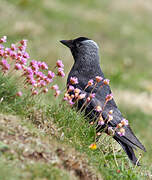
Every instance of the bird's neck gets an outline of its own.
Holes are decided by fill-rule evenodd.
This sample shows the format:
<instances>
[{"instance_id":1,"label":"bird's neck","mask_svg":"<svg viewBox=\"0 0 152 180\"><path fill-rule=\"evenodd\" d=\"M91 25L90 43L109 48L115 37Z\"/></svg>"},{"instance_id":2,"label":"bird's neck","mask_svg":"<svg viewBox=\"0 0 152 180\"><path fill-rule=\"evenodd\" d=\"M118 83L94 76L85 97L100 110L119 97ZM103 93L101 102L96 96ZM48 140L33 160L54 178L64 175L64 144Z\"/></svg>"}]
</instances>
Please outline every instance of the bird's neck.
<instances>
[{"instance_id":1,"label":"bird's neck","mask_svg":"<svg viewBox=\"0 0 152 180\"><path fill-rule=\"evenodd\" d=\"M92 54L84 54L77 56L73 56L75 61L74 66L73 64L73 68L76 72L77 71L81 74L88 76L89 79L90 77L90 79L95 77L96 76L100 76L104 77L104 76L101 70L99 60L99 55L94 53L90 53Z\"/></svg>"}]
</instances>

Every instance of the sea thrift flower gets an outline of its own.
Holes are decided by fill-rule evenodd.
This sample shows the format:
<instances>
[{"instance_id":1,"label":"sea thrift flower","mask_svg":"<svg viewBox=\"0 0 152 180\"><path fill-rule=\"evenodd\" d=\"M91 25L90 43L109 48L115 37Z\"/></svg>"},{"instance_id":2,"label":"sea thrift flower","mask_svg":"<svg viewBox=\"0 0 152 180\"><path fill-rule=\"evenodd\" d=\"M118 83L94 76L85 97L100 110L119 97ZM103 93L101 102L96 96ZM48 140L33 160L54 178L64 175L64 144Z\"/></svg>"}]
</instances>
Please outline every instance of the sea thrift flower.
<instances>
[{"instance_id":1,"label":"sea thrift flower","mask_svg":"<svg viewBox=\"0 0 152 180\"><path fill-rule=\"evenodd\" d=\"M93 143L88 147L92 150L96 150L97 149L97 145L94 143Z\"/></svg>"},{"instance_id":2,"label":"sea thrift flower","mask_svg":"<svg viewBox=\"0 0 152 180\"><path fill-rule=\"evenodd\" d=\"M47 93L48 92L48 88L46 88L42 90L44 91L42 92Z\"/></svg>"},{"instance_id":3,"label":"sea thrift flower","mask_svg":"<svg viewBox=\"0 0 152 180\"><path fill-rule=\"evenodd\" d=\"M108 115L108 121L109 121L113 120L113 116L112 115Z\"/></svg>"},{"instance_id":4,"label":"sea thrift flower","mask_svg":"<svg viewBox=\"0 0 152 180\"><path fill-rule=\"evenodd\" d=\"M110 80L108 79L104 79L103 81L104 85L109 85Z\"/></svg>"},{"instance_id":5,"label":"sea thrift flower","mask_svg":"<svg viewBox=\"0 0 152 180\"><path fill-rule=\"evenodd\" d=\"M74 88L74 93L78 93L78 94L82 91L80 89L76 88L75 90Z\"/></svg>"},{"instance_id":6,"label":"sea thrift flower","mask_svg":"<svg viewBox=\"0 0 152 180\"><path fill-rule=\"evenodd\" d=\"M46 84L50 84L53 80L49 78L46 78L45 80Z\"/></svg>"},{"instance_id":7,"label":"sea thrift flower","mask_svg":"<svg viewBox=\"0 0 152 180\"><path fill-rule=\"evenodd\" d=\"M60 90L56 90L55 94L53 95L56 97L58 97L60 94Z\"/></svg>"},{"instance_id":8,"label":"sea thrift flower","mask_svg":"<svg viewBox=\"0 0 152 180\"><path fill-rule=\"evenodd\" d=\"M70 83L73 84L78 84L78 79L75 77L71 77L70 79Z\"/></svg>"},{"instance_id":9,"label":"sea thrift flower","mask_svg":"<svg viewBox=\"0 0 152 180\"><path fill-rule=\"evenodd\" d=\"M68 91L69 92L70 92L74 90L74 86L70 85L69 84Z\"/></svg>"},{"instance_id":10,"label":"sea thrift flower","mask_svg":"<svg viewBox=\"0 0 152 180\"><path fill-rule=\"evenodd\" d=\"M103 120L99 120L98 123L98 125L102 125L100 126L104 125L104 121Z\"/></svg>"},{"instance_id":11,"label":"sea thrift flower","mask_svg":"<svg viewBox=\"0 0 152 180\"><path fill-rule=\"evenodd\" d=\"M95 108L97 112L101 112L102 110L101 106L97 105L99 106L95 106L97 107Z\"/></svg>"},{"instance_id":12,"label":"sea thrift flower","mask_svg":"<svg viewBox=\"0 0 152 180\"><path fill-rule=\"evenodd\" d=\"M106 97L106 102L110 101L111 99L112 101L113 95L112 94L108 94Z\"/></svg>"},{"instance_id":13,"label":"sea thrift flower","mask_svg":"<svg viewBox=\"0 0 152 180\"><path fill-rule=\"evenodd\" d=\"M123 126L120 122L118 125L117 123L117 128L121 128Z\"/></svg>"},{"instance_id":14,"label":"sea thrift flower","mask_svg":"<svg viewBox=\"0 0 152 180\"><path fill-rule=\"evenodd\" d=\"M16 96L21 97L22 96L22 92L20 91L16 93Z\"/></svg>"},{"instance_id":15,"label":"sea thrift flower","mask_svg":"<svg viewBox=\"0 0 152 180\"><path fill-rule=\"evenodd\" d=\"M95 93L91 93L89 96L91 99L95 97Z\"/></svg>"},{"instance_id":16,"label":"sea thrift flower","mask_svg":"<svg viewBox=\"0 0 152 180\"><path fill-rule=\"evenodd\" d=\"M92 86L93 84L93 80L91 80L93 79L89 80L87 86Z\"/></svg>"},{"instance_id":17,"label":"sea thrift flower","mask_svg":"<svg viewBox=\"0 0 152 180\"><path fill-rule=\"evenodd\" d=\"M70 106L74 105L74 103L71 98L68 102L69 102Z\"/></svg>"},{"instance_id":18,"label":"sea thrift flower","mask_svg":"<svg viewBox=\"0 0 152 180\"><path fill-rule=\"evenodd\" d=\"M32 95L38 95L38 91L37 90L33 90L32 93Z\"/></svg>"},{"instance_id":19,"label":"sea thrift flower","mask_svg":"<svg viewBox=\"0 0 152 180\"><path fill-rule=\"evenodd\" d=\"M53 78L55 77L55 73L51 71L48 71L48 78L52 79Z\"/></svg>"},{"instance_id":20,"label":"sea thrift flower","mask_svg":"<svg viewBox=\"0 0 152 180\"><path fill-rule=\"evenodd\" d=\"M26 52L23 53L23 58L29 59L30 57L28 53Z\"/></svg>"},{"instance_id":21,"label":"sea thrift flower","mask_svg":"<svg viewBox=\"0 0 152 180\"><path fill-rule=\"evenodd\" d=\"M61 60L58 60L56 63L57 67L62 68L64 67L64 65Z\"/></svg>"},{"instance_id":22,"label":"sea thrift flower","mask_svg":"<svg viewBox=\"0 0 152 180\"><path fill-rule=\"evenodd\" d=\"M22 68L22 66L21 65L17 63L16 65L15 63L15 69L17 70L21 70Z\"/></svg>"},{"instance_id":23,"label":"sea thrift flower","mask_svg":"<svg viewBox=\"0 0 152 180\"><path fill-rule=\"evenodd\" d=\"M4 55L4 50L2 48L0 51L0 56L3 57Z\"/></svg>"},{"instance_id":24,"label":"sea thrift flower","mask_svg":"<svg viewBox=\"0 0 152 180\"><path fill-rule=\"evenodd\" d=\"M6 42L7 38L7 36L3 36L0 40L0 43L2 43Z\"/></svg>"},{"instance_id":25,"label":"sea thrift flower","mask_svg":"<svg viewBox=\"0 0 152 180\"><path fill-rule=\"evenodd\" d=\"M128 120L124 119L121 121L121 123L122 125L127 126L128 124Z\"/></svg>"},{"instance_id":26,"label":"sea thrift flower","mask_svg":"<svg viewBox=\"0 0 152 180\"><path fill-rule=\"evenodd\" d=\"M58 68L58 76L64 77L65 76L64 69L62 68Z\"/></svg>"},{"instance_id":27,"label":"sea thrift flower","mask_svg":"<svg viewBox=\"0 0 152 180\"><path fill-rule=\"evenodd\" d=\"M103 78L99 76L96 76L96 82L98 83L103 80Z\"/></svg>"},{"instance_id":28,"label":"sea thrift flower","mask_svg":"<svg viewBox=\"0 0 152 180\"><path fill-rule=\"evenodd\" d=\"M46 82L43 80L41 80L40 83L41 87L42 87L46 86Z\"/></svg>"},{"instance_id":29,"label":"sea thrift flower","mask_svg":"<svg viewBox=\"0 0 152 180\"><path fill-rule=\"evenodd\" d=\"M41 63L41 68L44 70L48 69L48 67L46 63L44 62Z\"/></svg>"},{"instance_id":30,"label":"sea thrift flower","mask_svg":"<svg viewBox=\"0 0 152 180\"><path fill-rule=\"evenodd\" d=\"M11 48L9 48L13 51L15 51L17 49L15 45L16 44L11 44Z\"/></svg>"},{"instance_id":31,"label":"sea thrift flower","mask_svg":"<svg viewBox=\"0 0 152 180\"><path fill-rule=\"evenodd\" d=\"M111 110L107 113L112 114L113 114L113 110Z\"/></svg>"},{"instance_id":32,"label":"sea thrift flower","mask_svg":"<svg viewBox=\"0 0 152 180\"><path fill-rule=\"evenodd\" d=\"M52 86L51 89L58 90L59 88L57 84L56 84Z\"/></svg>"},{"instance_id":33,"label":"sea thrift flower","mask_svg":"<svg viewBox=\"0 0 152 180\"><path fill-rule=\"evenodd\" d=\"M125 129L124 128L120 128L119 132L118 133L120 136L124 136L125 134Z\"/></svg>"},{"instance_id":34,"label":"sea thrift flower","mask_svg":"<svg viewBox=\"0 0 152 180\"><path fill-rule=\"evenodd\" d=\"M87 94L80 94L78 97L79 101L81 99L84 99L86 95Z\"/></svg>"},{"instance_id":35,"label":"sea thrift flower","mask_svg":"<svg viewBox=\"0 0 152 180\"><path fill-rule=\"evenodd\" d=\"M20 64L25 65L27 64L27 59L26 59L22 57L21 59L20 57Z\"/></svg>"},{"instance_id":36,"label":"sea thrift flower","mask_svg":"<svg viewBox=\"0 0 152 180\"><path fill-rule=\"evenodd\" d=\"M20 43L21 45L26 46L27 46L27 40L21 40Z\"/></svg>"},{"instance_id":37,"label":"sea thrift flower","mask_svg":"<svg viewBox=\"0 0 152 180\"><path fill-rule=\"evenodd\" d=\"M3 70L7 71L8 70L10 69L10 64L6 63L8 64L3 65Z\"/></svg>"},{"instance_id":38,"label":"sea thrift flower","mask_svg":"<svg viewBox=\"0 0 152 180\"><path fill-rule=\"evenodd\" d=\"M87 103L91 101L91 98L89 97L87 97Z\"/></svg>"}]
</instances>

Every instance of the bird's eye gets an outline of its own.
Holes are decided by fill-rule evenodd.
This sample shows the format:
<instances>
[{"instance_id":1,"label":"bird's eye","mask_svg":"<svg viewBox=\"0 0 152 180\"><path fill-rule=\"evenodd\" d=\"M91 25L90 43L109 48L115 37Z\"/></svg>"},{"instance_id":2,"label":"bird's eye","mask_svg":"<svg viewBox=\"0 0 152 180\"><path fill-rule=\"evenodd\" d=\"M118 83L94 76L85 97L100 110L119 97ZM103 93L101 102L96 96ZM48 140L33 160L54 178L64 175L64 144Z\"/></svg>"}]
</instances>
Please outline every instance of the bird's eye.
<instances>
[{"instance_id":1,"label":"bird's eye","mask_svg":"<svg viewBox=\"0 0 152 180\"><path fill-rule=\"evenodd\" d=\"M78 47L82 46L82 43L76 43L76 47Z\"/></svg>"}]
</instances>

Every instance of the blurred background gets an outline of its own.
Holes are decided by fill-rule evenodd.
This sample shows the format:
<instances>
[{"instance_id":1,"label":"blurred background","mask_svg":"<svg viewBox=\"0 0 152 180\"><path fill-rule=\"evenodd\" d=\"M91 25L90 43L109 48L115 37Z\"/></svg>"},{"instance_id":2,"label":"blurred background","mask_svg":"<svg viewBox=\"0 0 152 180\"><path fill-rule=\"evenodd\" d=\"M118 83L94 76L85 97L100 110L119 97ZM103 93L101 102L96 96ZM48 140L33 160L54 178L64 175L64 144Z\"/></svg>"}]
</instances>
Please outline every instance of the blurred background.
<instances>
[{"instance_id":1,"label":"blurred background","mask_svg":"<svg viewBox=\"0 0 152 180\"><path fill-rule=\"evenodd\" d=\"M152 143L151 139L152 135L152 55L152 0L128 0L124 1L120 0L115 1L109 0L36 0L0 0L0 36L6 35L8 38L8 43L14 43L22 39L28 39L28 51L33 59L45 61L49 64L50 67L54 66L54 62L59 59L63 60L66 74L68 73L73 63L73 59L69 50L60 43L59 41L63 39L72 39L81 36L87 37L97 42L100 48L101 66L107 78L109 78L111 82L111 86L116 100L122 112L130 122L133 130L146 147L147 153L143 153L143 161L151 165L150 159L152 159Z\"/></svg>"}]
</instances>

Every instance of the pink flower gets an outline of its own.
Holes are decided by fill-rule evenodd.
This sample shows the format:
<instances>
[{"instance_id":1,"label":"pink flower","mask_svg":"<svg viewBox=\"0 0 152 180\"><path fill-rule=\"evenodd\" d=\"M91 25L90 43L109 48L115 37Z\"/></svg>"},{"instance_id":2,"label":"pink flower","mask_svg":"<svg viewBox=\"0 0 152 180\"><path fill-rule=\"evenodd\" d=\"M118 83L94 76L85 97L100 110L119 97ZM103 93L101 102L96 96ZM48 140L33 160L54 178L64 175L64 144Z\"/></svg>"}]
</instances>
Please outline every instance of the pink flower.
<instances>
[{"instance_id":1,"label":"pink flower","mask_svg":"<svg viewBox=\"0 0 152 180\"><path fill-rule=\"evenodd\" d=\"M62 68L58 68L58 76L64 77L65 76L64 69Z\"/></svg>"},{"instance_id":2,"label":"pink flower","mask_svg":"<svg viewBox=\"0 0 152 180\"><path fill-rule=\"evenodd\" d=\"M18 49L23 52L25 52L26 48L26 46L25 46L21 45L23 46L18 46Z\"/></svg>"},{"instance_id":3,"label":"pink flower","mask_svg":"<svg viewBox=\"0 0 152 180\"><path fill-rule=\"evenodd\" d=\"M111 115L112 113L113 115L113 110L110 110L108 113Z\"/></svg>"},{"instance_id":4,"label":"pink flower","mask_svg":"<svg viewBox=\"0 0 152 180\"><path fill-rule=\"evenodd\" d=\"M14 51L17 49L15 44L11 44L11 50Z\"/></svg>"},{"instance_id":5,"label":"pink flower","mask_svg":"<svg viewBox=\"0 0 152 180\"><path fill-rule=\"evenodd\" d=\"M96 106L95 110L98 112L101 112L102 110L101 106L97 105L99 106Z\"/></svg>"},{"instance_id":6,"label":"pink flower","mask_svg":"<svg viewBox=\"0 0 152 180\"><path fill-rule=\"evenodd\" d=\"M33 64L31 67L34 71L38 71L39 69L39 68L37 64Z\"/></svg>"},{"instance_id":7,"label":"pink flower","mask_svg":"<svg viewBox=\"0 0 152 180\"><path fill-rule=\"evenodd\" d=\"M41 65L41 69L45 70L49 68L48 67L46 63L44 62L42 62Z\"/></svg>"},{"instance_id":8,"label":"pink flower","mask_svg":"<svg viewBox=\"0 0 152 180\"><path fill-rule=\"evenodd\" d=\"M54 85L50 88L53 89L57 91L59 88L57 84Z\"/></svg>"},{"instance_id":9,"label":"pink flower","mask_svg":"<svg viewBox=\"0 0 152 180\"><path fill-rule=\"evenodd\" d=\"M32 77L28 82L30 83L28 84L32 84L30 85L35 86L36 82Z\"/></svg>"},{"instance_id":10,"label":"pink flower","mask_svg":"<svg viewBox=\"0 0 152 180\"><path fill-rule=\"evenodd\" d=\"M76 88L75 90L74 88L74 93L78 93L78 94L82 91L80 89Z\"/></svg>"},{"instance_id":11,"label":"pink flower","mask_svg":"<svg viewBox=\"0 0 152 180\"><path fill-rule=\"evenodd\" d=\"M64 65L61 60L58 60L56 63L57 67L62 68L64 67Z\"/></svg>"},{"instance_id":12,"label":"pink flower","mask_svg":"<svg viewBox=\"0 0 152 180\"><path fill-rule=\"evenodd\" d=\"M0 51L0 56L2 56L3 58L4 54L4 50L2 48Z\"/></svg>"},{"instance_id":13,"label":"pink flower","mask_svg":"<svg viewBox=\"0 0 152 180\"><path fill-rule=\"evenodd\" d=\"M20 60L20 64L25 65L27 64L27 59L26 59L22 57Z\"/></svg>"},{"instance_id":14,"label":"pink flower","mask_svg":"<svg viewBox=\"0 0 152 180\"><path fill-rule=\"evenodd\" d=\"M21 65L17 63L16 65L15 63L15 69L17 70L21 70L22 68L22 66Z\"/></svg>"},{"instance_id":15,"label":"pink flower","mask_svg":"<svg viewBox=\"0 0 152 180\"><path fill-rule=\"evenodd\" d=\"M47 93L48 92L48 88L46 88L42 90L44 91L42 92Z\"/></svg>"},{"instance_id":16,"label":"pink flower","mask_svg":"<svg viewBox=\"0 0 152 180\"><path fill-rule=\"evenodd\" d=\"M84 99L86 95L87 94L80 94L78 97L78 99Z\"/></svg>"},{"instance_id":17,"label":"pink flower","mask_svg":"<svg viewBox=\"0 0 152 180\"><path fill-rule=\"evenodd\" d=\"M69 85L68 90L68 92L74 91L74 87L71 85Z\"/></svg>"},{"instance_id":18,"label":"pink flower","mask_svg":"<svg viewBox=\"0 0 152 180\"><path fill-rule=\"evenodd\" d=\"M7 64L7 60L6 59L2 59L0 62L0 63L2 66L6 64Z\"/></svg>"},{"instance_id":19,"label":"pink flower","mask_svg":"<svg viewBox=\"0 0 152 180\"><path fill-rule=\"evenodd\" d=\"M22 92L20 91L16 93L16 96L21 97L22 96Z\"/></svg>"},{"instance_id":20,"label":"pink flower","mask_svg":"<svg viewBox=\"0 0 152 180\"><path fill-rule=\"evenodd\" d=\"M108 79L104 79L103 81L104 85L109 85L110 80Z\"/></svg>"},{"instance_id":21,"label":"pink flower","mask_svg":"<svg viewBox=\"0 0 152 180\"><path fill-rule=\"evenodd\" d=\"M50 79L54 78L55 74L54 72L50 71L48 71L48 78L50 78Z\"/></svg>"},{"instance_id":22,"label":"pink flower","mask_svg":"<svg viewBox=\"0 0 152 180\"><path fill-rule=\"evenodd\" d=\"M111 99L112 101L113 95L114 94L108 94L106 97L106 102L110 101Z\"/></svg>"},{"instance_id":23,"label":"pink flower","mask_svg":"<svg viewBox=\"0 0 152 180\"><path fill-rule=\"evenodd\" d=\"M29 59L30 57L28 53L26 52L23 53L23 58Z\"/></svg>"},{"instance_id":24,"label":"pink flower","mask_svg":"<svg viewBox=\"0 0 152 180\"><path fill-rule=\"evenodd\" d=\"M45 87L46 86L46 82L43 80L41 80L40 83L41 87Z\"/></svg>"},{"instance_id":25,"label":"pink flower","mask_svg":"<svg viewBox=\"0 0 152 180\"><path fill-rule=\"evenodd\" d=\"M91 101L91 98L89 97L87 97L87 103Z\"/></svg>"},{"instance_id":26,"label":"pink flower","mask_svg":"<svg viewBox=\"0 0 152 180\"><path fill-rule=\"evenodd\" d=\"M92 86L93 84L93 80L91 80L93 79L89 80L87 86Z\"/></svg>"},{"instance_id":27,"label":"pink flower","mask_svg":"<svg viewBox=\"0 0 152 180\"><path fill-rule=\"evenodd\" d=\"M109 114L108 117L108 121L109 121L113 120L113 116Z\"/></svg>"},{"instance_id":28,"label":"pink flower","mask_svg":"<svg viewBox=\"0 0 152 180\"><path fill-rule=\"evenodd\" d=\"M0 43L2 43L6 42L7 38L7 36L3 36L0 40Z\"/></svg>"},{"instance_id":29,"label":"pink flower","mask_svg":"<svg viewBox=\"0 0 152 180\"><path fill-rule=\"evenodd\" d=\"M32 95L38 95L38 91L37 90L33 90L32 93Z\"/></svg>"},{"instance_id":30,"label":"pink flower","mask_svg":"<svg viewBox=\"0 0 152 180\"><path fill-rule=\"evenodd\" d=\"M95 97L95 93L91 93L89 96L91 99Z\"/></svg>"},{"instance_id":31,"label":"pink flower","mask_svg":"<svg viewBox=\"0 0 152 180\"><path fill-rule=\"evenodd\" d=\"M27 40L21 40L20 43L21 45L26 46L27 46Z\"/></svg>"},{"instance_id":32,"label":"pink flower","mask_svg":"<svg viewBox=\"0 0 152 180\"><path fill-rule=\"evenodd\" d=\"M17 59L17 53L14 51L10 51L10 57L13 59Z\"/></svg>"},{"instance_id":33,"label":"pink flower","mask_svg":"<svg viewBox=\"0 0 152 180\"><path fill-rule=\"evenodd\" d=\"M10 64L6 63L8 64L3 65L3 70L7 71L8 70L10 69Z\"/></svg>"},{"instance_id":34,"label":"pink flower","mask_svg":"<svg viewBox=\"0 0 152 180\"><path fill-rule=\"evenodd\" d=\"M99 120L98 123L98 125L102 125L100 126L104 125L104 121L103 120Z\"/></svg>"},{"instance_id":35,"label":"pink flower","mask_svg":"<svg viewBox=\"0 0 152 180\"><path fill-rule=\"evenodd\" d=\"M71 98L68 102L69 102L69 103L71 107L74 103Z\"/></svg>"},{"instance_id":36,"label":"pink flower","mask_svg":"<svg viewBox=\"0 0 152 180\"><path fill-rule=\"evenodd\" d=\"M50 84L53 80L49 78L45 78L45 80L46 84Z\"/></svg>"},{"instance_id":37,"label":"pink flower","mask_svg":"<svg viewBox=\"0 0 152 180\"><path fill-rule=\"evenodd\" d=\"M121 121L121 123L122 125L127 126L128 124L128 120L124 119Z\"/></svg>"},{"instance_id":38,"label":"pink flower","mask_svg":"<svg viewBox=\"0 0 152 180\"><path fill-rule=\"evenodd\" d=\"M125 134L125 129L124 128L120 128L119 132L118 133L120 136L124 136Z\"/></svg>"},{"instance_id":39,"label":"pink flower","mask_svg":"<svg viewBox=\"0 0 152 180\"><path fill-rule=\"evenodd\" d=\"M78 78L74 77L71 77L70 79L70 83L73 84L78 84Z\"/></svg>"},{"instance_id":40,"label":"pink flower","mask_svg":"<svg viewBox=\"0 0 152 180\"><path fill-rule=\"evenodd\" d=\"M60 90L56 90L55 94L53 95L56 97L58 97L60 94Z\"/></svg>"},{"instance_id":41,"label":"pink flower","mask_svg":"<svg viewBox=\"0 0 152 180\"><path fill-rule=\"evenodd\" d=\"M96 82L98 82L98 83L104 79L100 76L96 76Z\"/></svg>"}]
</instances>

